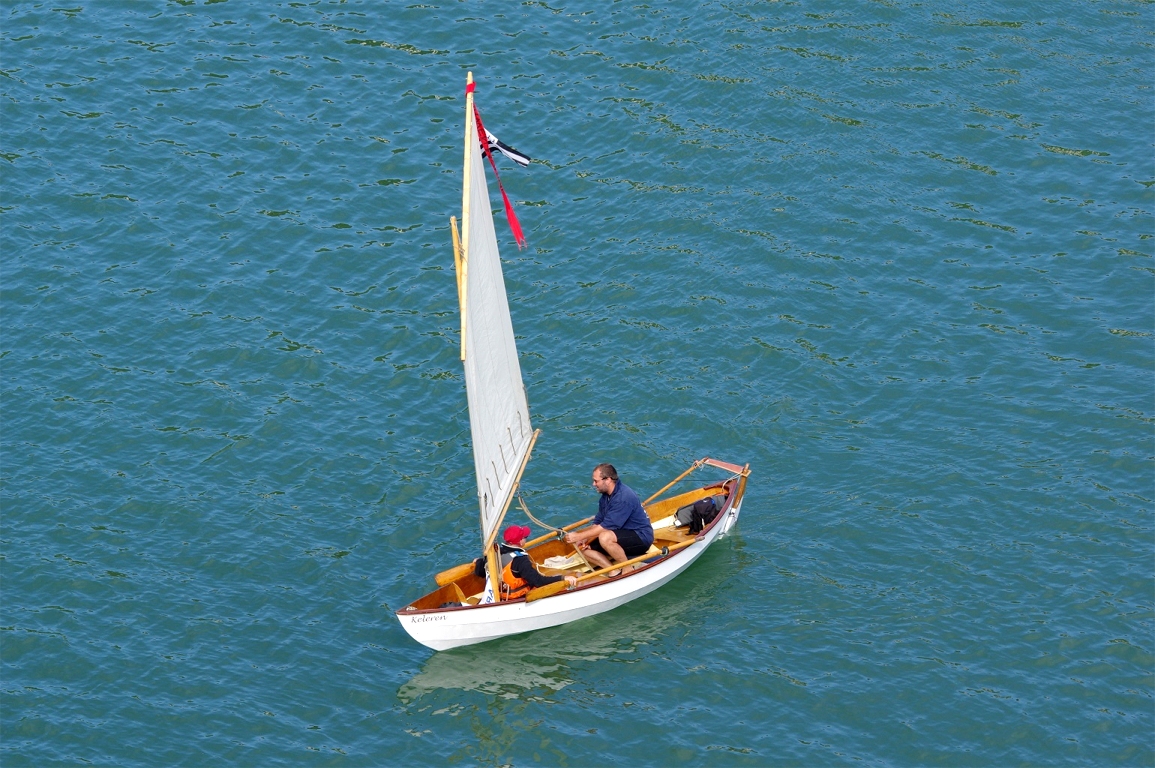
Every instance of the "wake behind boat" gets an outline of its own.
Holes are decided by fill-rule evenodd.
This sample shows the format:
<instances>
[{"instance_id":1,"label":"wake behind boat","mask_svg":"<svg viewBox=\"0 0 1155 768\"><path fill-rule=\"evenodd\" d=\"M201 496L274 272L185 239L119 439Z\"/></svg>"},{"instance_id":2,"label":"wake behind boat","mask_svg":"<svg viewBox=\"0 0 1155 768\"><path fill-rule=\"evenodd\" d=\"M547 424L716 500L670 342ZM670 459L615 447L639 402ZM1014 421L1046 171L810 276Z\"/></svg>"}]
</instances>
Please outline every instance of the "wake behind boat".
<instances>
[{"instance_id":1,"label":"wake behind boat","mask_svg":"<svg viewBox=\"0 0 1155 768\"><path fill-rule=\"evenodd\" d=\"M415 640L438 651L565 623L607 611L657 589L687 568L716 540L726 535L737 521L750 468L710 458L701 459L642 504L654 530L654 542L647 553L603 569L594 569L563 535L588 525L590 517L528 542L524 549L543 575L573 575L578 581L571 587L565 580L547 584L512 600L502 594L497 533L518 488L540 430L533 430L515 343L485 175L484 158L497 172L492 153L496 150L522 164L524 157L486 132L475 103L472 73L467 75L462 216L460 234L454 218L451 222L461 319L461 339L481 523L481 551L487 562L486 576L478 576L469 562L436 575L437 588L396 612L399 621ZM673 496L661 497L694 470L709 466L727 473L725 478ZM705 500L709 515L687 527L683 514ZM511 206L502 187L506 213L519 246L524 243Z\"/></svg>"}]
</instances>

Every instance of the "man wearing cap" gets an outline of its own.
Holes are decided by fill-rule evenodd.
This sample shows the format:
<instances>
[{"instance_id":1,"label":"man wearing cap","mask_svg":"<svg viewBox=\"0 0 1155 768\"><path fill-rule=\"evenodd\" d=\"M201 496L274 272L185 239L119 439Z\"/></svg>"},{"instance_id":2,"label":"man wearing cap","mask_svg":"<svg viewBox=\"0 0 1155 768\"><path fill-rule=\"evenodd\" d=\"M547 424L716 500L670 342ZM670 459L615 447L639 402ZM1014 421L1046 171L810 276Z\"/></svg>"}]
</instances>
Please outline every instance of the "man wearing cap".
<instances>
[{"instance_id":1,"label":"man wearing cap","mask_svg":"<svg viewBox=\"0 0 1155 768\"><path fill-rule=\"evenodd\" d=\"M609 464L599 464L592 472L593 485L600 493L598 512L589 528L566 534L566 541L578 546L588 546L584 553L588 560L600 568L606 568L614 564L645 554L653 543L654 537L652 524L636 493L619 480L615 468ZM612 571L607 575L614 578L621 571Z\"/></svg>"},{"instance_id":2,"label":"man wearing cap","mask_svg":"<svg viewBox=\"0 0 1155 768\"><path fill-rule=\"evenodd\" d=\"M523 597L533 588L564 580L571 586L575 586L577 579L573 576L545 576L538 571L528 553L523 549L524 543L530 536L531 530L528 526L511 525L503 533L504 542L499 546L501 569L501 591L503 600L511 600ZM474 571L477 576L485 577L486 573L486 558L479 558L474 561Z\"/></svg>"}]
</instances>

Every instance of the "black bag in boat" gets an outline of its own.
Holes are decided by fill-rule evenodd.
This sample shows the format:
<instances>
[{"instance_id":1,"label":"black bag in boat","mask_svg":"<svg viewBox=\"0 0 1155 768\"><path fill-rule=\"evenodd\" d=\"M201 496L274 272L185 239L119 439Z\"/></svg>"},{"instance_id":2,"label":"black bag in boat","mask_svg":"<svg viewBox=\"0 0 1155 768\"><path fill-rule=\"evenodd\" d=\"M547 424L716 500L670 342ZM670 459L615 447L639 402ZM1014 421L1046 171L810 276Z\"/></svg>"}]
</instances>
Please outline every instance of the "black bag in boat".
<instances>
[{"instance_id":1,"label":"black bag in boat","mask_svg":"<svg viewBox=\"0 0 1155 768\"><path fill-rule=\"evenodd\" d=\"M725 497L721 496L704 498L684 507L679 508L675 514L675 524L679 527L688 525L690 534L695 535L716 518Z\"/></svg>"}]
</instances>

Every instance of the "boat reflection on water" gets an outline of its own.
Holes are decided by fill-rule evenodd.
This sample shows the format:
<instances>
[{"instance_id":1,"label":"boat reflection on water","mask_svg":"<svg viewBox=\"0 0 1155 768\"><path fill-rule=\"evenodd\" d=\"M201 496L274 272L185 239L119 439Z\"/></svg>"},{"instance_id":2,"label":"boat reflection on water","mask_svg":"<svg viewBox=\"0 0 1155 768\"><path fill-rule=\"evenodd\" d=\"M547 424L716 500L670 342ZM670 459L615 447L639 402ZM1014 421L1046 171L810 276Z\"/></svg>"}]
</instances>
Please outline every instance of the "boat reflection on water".
<instances>
[{"instance_id":1,"label":"boat reflection on water","mask_svg":"<svg viewBox=\"0 0 1155 768\"><path fill-rule=\"evenodd\" d=\"M474 691L500 698L521 698L528 692L558 692L574 682L572 667L582 663L635 654L641 646L651 643L666 634L697 630L707 618L702 608L712 600L719 585L694 578L719 569L718 558L731 557L723 551L709 552L686 572L687 578L677 579L662 590L603 614L563 625L480 644L434 653L424 664L421 671L399 689L397 698L407 705L428 694L441 690Z\"/></svg>"}]
</instances>

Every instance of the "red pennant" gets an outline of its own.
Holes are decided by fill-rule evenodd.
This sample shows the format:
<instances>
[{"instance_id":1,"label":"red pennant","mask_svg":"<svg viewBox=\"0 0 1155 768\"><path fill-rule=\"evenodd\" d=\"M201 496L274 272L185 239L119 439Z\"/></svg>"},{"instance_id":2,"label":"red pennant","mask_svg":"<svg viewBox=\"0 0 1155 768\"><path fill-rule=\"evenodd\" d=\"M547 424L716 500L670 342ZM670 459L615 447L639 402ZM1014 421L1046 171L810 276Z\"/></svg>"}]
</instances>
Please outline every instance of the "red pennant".
<instances>
[{"instance_id":1,"label":"red pennant","mask_svg":"<svg viewBox=\"0 0 1155 768\"><path fill-rule=\"evenodd\" d=\"M479 111L474 104L474 111L479 139L483 144L485 153L495 174L502 196L507 219L511 230L519 249L523 248L526 243L521 227L508 197L501 182L497 167L491 152ZM467 87L466 93L471 93L475 85L471 82Z\"/></svg>"}]
</instances>

